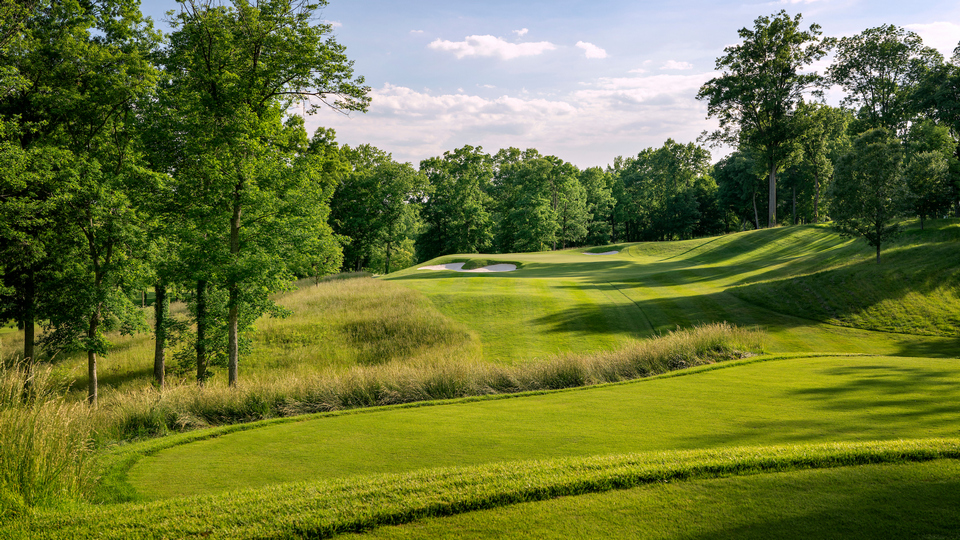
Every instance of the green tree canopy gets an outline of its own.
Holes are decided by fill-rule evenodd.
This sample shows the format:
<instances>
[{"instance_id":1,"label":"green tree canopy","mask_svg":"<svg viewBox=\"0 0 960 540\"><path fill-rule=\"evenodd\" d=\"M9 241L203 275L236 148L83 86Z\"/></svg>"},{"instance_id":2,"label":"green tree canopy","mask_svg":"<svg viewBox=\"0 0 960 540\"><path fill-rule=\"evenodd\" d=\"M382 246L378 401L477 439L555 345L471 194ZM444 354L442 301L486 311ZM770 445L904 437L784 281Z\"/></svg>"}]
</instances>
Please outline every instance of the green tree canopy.
<instances>
[{"instance_id":1,"label":"green tree canopy","mask_svg":"<svg viewBox=\"0 0 960 540\"><path fill-rule=\"evenodd\" d=\"M848 93L841 105L853 108L862 122L862 127L858 131L875 127L884 127L899 133L903 132L913 113L912 94L915 88L925 77L928 71L943 63L942 55L934 49L923 45L920 36L915 33L893 25L884 25L879 27L868 29L854 36L841 38L838 43L835 59L828 71L831 82L840 86Z\"/></svg>"},{"instance_id":2,"label":"green tree canopy","mask_svg":"<svg viewBox=\"0 0 960 540\"><path fill-rule=\"evenodd\" d=\"M876 248L876 260L879 265L882 244L898 236L902 229L898 220L909 196L902 172L903 151L900 142L891 131L884 128L874 128L863 133L854 140L850 151L840 158L836 166L835 178L831 188L832 198L830 214L838 231L843 235L863 238L871 246Z\"/></svg>"},{"instance_id":3,"label":"green tree canopy","mask_svg":"<svg viewBox=\"0 0 960 540\"><path fill-rule=\"evenodd\" d=\"M423 230L417 240L416 248L418 260L426 260L442 255L456 253L477 253L490 249L493 238L491 214L491 200L488 192L493 174L493 158L479 147L467 146L444 153L442 157L434 157L421 161L419 170L426 174L429 184L429 194L422 208Z\"/></svg>"},{"instance_id":4,"label":"green tree canopy","mask_svg":"<svg viewBox=\"0 0 960 540\"><path fill-rule=\"evenodd\" d=\"M185 280L196 284L197 350L198 379L203 379L206 349L205 297L208 283L226 291L229 383L237 382L242 306L247 312L242 318L250 322L274 307L268 295L284 287L292 275L285 252L298 244L298 234L315 232L315 227L303 225L326 217L325 187L316 180L316 161L311 155L302 120L292 119L287 112L298 101L308 113L325 104L343 111L364 111L369 101L362 77L356 78L342 46L329 36L331 25L316 22L315 13L319 5L286 0L234 1L230 4L185 0L173 23L175 30L161 59L166 75L160 98L169 114L163 124L171 174L175 177L184 217L181 258L185 264Z\"/></svg>"},{"instance_id":5,"label":"green tree canopy","mask_svg":"<svg viewBox=\"0 0 960 540\"><path fill-rule=\"evenodd\" d=\"M715 144L744 145L753 147L769 175L768 227L776 225L776 173L797 156L798 127L794 117L795 109L806 92L821 97L825 79L816 73L802 71L809 65L825 56L833 43L833 39L821 39L820 27L813 23L806 32L800 29L801 16L790 17L784 10L772 17L760 17L755 20L753 29L743 28L738 32L743 43L725 48L726 55L717 59L715 68L723 73L702 86L696 98L708 102L708 117L717 117L721 128L711 133L704 133L703 139Z\"/></svg>"}]
</instances>

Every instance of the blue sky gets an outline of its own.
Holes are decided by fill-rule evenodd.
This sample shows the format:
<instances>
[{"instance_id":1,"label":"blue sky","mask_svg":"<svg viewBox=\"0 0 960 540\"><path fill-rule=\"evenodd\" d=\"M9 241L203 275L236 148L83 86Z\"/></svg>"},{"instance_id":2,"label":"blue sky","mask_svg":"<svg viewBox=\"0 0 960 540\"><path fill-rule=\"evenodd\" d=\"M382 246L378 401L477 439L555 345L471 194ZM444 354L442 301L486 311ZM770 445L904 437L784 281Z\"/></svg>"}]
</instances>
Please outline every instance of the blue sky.
<instances>
[{"instance_id":1,"label":"blue sky","mask_svg":"<svg viewBox=\"0 0 960 540\"><path fill-rule=\"evenodd\" d=\"M716 124L706 118L706 106L694 98L700 85L714 76L715 61L725 46L738 43L737 29L753 26L753 19L785 9L789 14L803 13L803 27L817 22L825 35L840 37L885 24L908 27L947 55L960 41L960 5L955 1L876 2L851 0L788 0L777 2L690 1L666 2L611 0L496 1L461 1L331 0L318 16L334 25L334 34L372 90L372 102L369 113L346 116L327 110L307 118L307 128L334 127L340 142L353 146L368 143L392 153L395 160L414 162L469 144L493 153L504 147L537 148L541 153L556 155L580 167L607 166L617 155L634 155L646 147L660 147L668 137L685 144ZM142 10L159 22L166 10L177 9L176 0L143 0ZM836 104L843 95L833 90L827 100ZM714 158L723 156L725 149L714 149Z\"/></svg>"}]
</instances>

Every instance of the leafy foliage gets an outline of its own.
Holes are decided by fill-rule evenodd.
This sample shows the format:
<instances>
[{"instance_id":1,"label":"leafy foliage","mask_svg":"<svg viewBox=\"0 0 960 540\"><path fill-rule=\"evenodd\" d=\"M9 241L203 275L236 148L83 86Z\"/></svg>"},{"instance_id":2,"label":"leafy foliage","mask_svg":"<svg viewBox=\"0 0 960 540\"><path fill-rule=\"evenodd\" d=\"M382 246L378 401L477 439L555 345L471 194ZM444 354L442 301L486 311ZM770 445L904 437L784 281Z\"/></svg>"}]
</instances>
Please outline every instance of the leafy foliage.
<instances>
[{"instance_id":1,"label":"leafy foliage","mask_svg":"<svg viewBox=\"0 0 960 540\"><path fill-rule=\"evenodd\" d=\"M716 144L744 145L755 149L770 176L768 226L776 225L776 173L796 157L799 130L793 115L805 92L812 91L814 96L821 96L825 79L816 73L801 72L805 67L825 56L833 42L831 38L821 39L820 25L812 24L808 31L800 31L801 16L790 17L784 10L773 17L757 17L753 29L743 28L738 31L743 43L725 48L726 55L717 59L715 68L723 74L712 79L701 87L696 99L708 101L708 117L718 117L721 128L709 134L705 133L703 138Z\"/></svg>"},{"instance_id":2,"label":"leafy foliage","mask_svg":"<svg viewBox=\"0 0 960 540\"><path fill-rule=\"evenodd\" d=\"M923 45L920 36L913 32L890 24L866 30L854 36L841 38L838 42L835 60L828 71L831 82L840 86L848 93L841 105L852 107L857 113L862 124L856 127L858 132L879 126L897 132L903 131L912 113L911 95L914 89L924 77L927 71L942 63L942 56L934 49Z\"/></svg>"},{"instance_id":3,"label":"leafy foliage","mask_svg":"<svg viewBox=\"0 0 960 540\"><path fill-rule=\"evenodd\" d=\"M852 150L841 158L837 165L836 180L833 185L831 213L838 231L845 235L864 238L869 245L876 248L876 261L880 262L881 245L898 236L903 228L896 219L902 214L908 191L902 175L902 149L900 143L891 132L883 128L876 128L867 131L854 140Z\"/></svg>"}]
</instances>

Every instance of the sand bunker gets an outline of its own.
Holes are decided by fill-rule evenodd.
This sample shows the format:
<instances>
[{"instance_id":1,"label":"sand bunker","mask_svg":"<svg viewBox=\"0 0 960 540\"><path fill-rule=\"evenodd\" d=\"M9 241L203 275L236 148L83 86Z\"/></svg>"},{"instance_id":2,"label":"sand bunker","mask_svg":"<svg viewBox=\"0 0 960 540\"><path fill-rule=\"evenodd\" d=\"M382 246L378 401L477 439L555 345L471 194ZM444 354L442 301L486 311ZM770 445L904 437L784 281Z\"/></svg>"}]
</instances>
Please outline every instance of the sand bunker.
<instances>
[{"instance_id":1,"label":"sand bunker","mask_svg":"<svg viewBox=\"0 0 960 540\"><path fill-rule=\"evenodd\" d=\"M595 253L587 252L582 253L585 255L611 255L619 253L619 251L608 251L606 252Z\"/></svg>"},{"instance_id":2,"label":"sand bunker","mask_svg":"<svg viewBox=\"0 0 960 540\"><path fill-rule=\"evenodd\" d=\"M507 272L516 270L516 265L512 264L497 264L475 269L467 270L462 269L465 263L450 263L450 264L427 266L418 268L418 270L451 270L459 272L479 273L498 272Z\"/></svg>"}]
</instances>

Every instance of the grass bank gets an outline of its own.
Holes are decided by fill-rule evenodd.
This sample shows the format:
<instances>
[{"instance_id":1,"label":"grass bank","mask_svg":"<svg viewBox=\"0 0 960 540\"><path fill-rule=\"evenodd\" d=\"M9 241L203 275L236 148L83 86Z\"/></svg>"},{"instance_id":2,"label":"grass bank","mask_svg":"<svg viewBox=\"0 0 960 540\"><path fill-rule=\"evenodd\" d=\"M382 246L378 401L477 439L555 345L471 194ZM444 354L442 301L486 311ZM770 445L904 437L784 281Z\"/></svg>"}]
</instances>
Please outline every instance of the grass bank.
<instances>
[{"instance_id":1,"label":"grass bank","mask_svg":"<svg viewBox=\"0 0 960 540\"><path fill-rule=\"evenodd\" d=\"M520 462L432 470L330 481L285 484L212 496L178 499L146 504L83 508L67 513L49 514L40 512L30 518L11 521L0 526L0 533L11 536L42 538L322 538L436 516L444 516L526 502L621 489L664 482L756 473L888 463L903 463L960 457L960 441L955 439L846 443L640 454Z\"/></svg>"}]
</instances>

